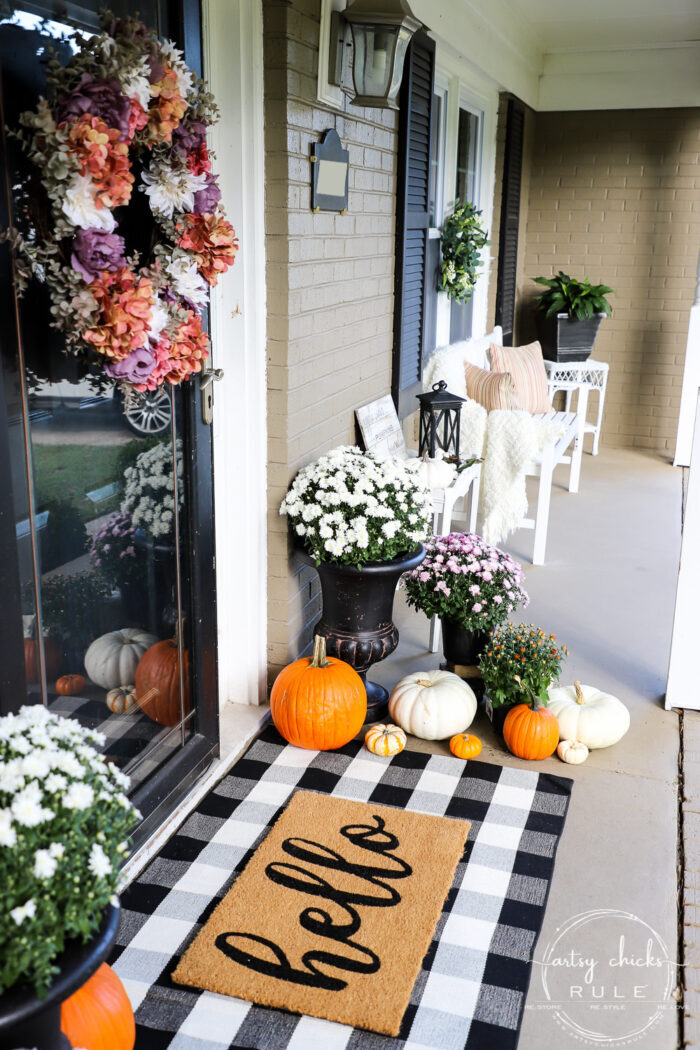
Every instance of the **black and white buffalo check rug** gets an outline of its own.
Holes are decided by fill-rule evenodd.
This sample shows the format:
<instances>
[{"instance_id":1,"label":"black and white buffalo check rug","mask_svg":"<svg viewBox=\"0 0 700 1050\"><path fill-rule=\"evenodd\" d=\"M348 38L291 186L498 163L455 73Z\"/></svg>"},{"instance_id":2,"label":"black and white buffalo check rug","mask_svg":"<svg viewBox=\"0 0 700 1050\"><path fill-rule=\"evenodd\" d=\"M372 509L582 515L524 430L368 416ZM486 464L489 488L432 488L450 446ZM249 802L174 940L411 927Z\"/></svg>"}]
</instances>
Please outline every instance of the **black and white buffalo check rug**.
<instances>
[{"instance_id":1,"label":"black and white buffalo check rug","mask_svg":"<svg viewBox=\"0 0 700 1050\"><path fill-rule=\"evenodd\" d=\"M124 983L136 1012L136 1050L495 1050L513 1050L517 1045L535 944L539 933L573 781L538 772L405 750L390 760L373 756L357 740L334 752L307 751L287 745L270 726L211 792L122 897L122 919L118 942L111 962ZM471 821L469 838L397 1038L176 985L169 978L183 952L230 887L296 789L303 789Z\"/></svg>"}]
</instances>

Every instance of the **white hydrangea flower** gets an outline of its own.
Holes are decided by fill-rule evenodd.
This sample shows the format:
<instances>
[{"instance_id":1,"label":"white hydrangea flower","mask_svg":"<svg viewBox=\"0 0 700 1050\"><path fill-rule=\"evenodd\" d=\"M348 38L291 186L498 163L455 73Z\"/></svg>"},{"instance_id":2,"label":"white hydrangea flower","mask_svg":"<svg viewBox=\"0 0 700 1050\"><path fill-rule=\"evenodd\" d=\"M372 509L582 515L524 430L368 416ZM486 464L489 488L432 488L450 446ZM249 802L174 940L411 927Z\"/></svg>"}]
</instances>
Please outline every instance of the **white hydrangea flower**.
<instances>
[{"instance_id":1,"label":"white hydrangea flower","mask_svg":"<svg viewBox=\"0 0 700 1050\"><path fill-rule=\"evenodd\" d=\"M72 225L84 229L97 229L110 233L114 231L116 224L112 211L105 207L98 207L95 188L91 178L87 175L77 174L72 177L67 186L62 206L63 213Z\"/></svg>"},{"instance_id":2,"label":"white hydrangea flower","mask_svg":"<svg viewBox=\"0 0 700 1050\"><path fill-rule=\"evenodd\" d=\"M123 92L131 100L137 101L144 110L148 110L151 98L149 75L149 67L145 57L141 57L131 66L124 70L119 71L117 75Z\"/></svg>"},{"instance_id":3,"label":"white hydrangea flower","mask_svg":"<svg viewBox=\"0 0 700 1050\"><path fill-rule=\"evenodd\" d=\"M205 305L208 300L208 285L197 269L196 261L184 253L176 253L172 260L165 269L171 279L173 289L178 296L185 298L198 305Z\"/></svg>"}]
</instances>

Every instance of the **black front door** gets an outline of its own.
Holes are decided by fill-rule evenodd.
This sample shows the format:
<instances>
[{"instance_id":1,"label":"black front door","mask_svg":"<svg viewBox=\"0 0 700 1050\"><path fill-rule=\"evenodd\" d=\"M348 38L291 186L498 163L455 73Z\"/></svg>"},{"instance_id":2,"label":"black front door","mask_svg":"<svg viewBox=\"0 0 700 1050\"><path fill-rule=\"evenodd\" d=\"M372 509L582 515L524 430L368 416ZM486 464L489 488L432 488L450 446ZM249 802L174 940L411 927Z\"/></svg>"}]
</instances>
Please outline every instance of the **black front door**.
<instances>
[{"instance_id":1,"label":"black front door","mask_svg":"<svg viewBox=\"0 0 700 1050\"><path fill-rule=\"evenodd\" d=\"M21 299L15 294L12 257L6 245L0 247L0 639L0 714L15 711L25 703L41 703L105 734L104 753L131 776L133 797L144 815L141 839L159 822L218 750L216 675L211 429L202 423L198 380L126 402L115 383L64 353L63 336L50 326L52 304L45 286L35 280ZM0 4L0 228L14 226L31 238L39 214L34 173L8 129L16 126L20 112L35 108L40 94L45 94L44 71L52 47L63 63L70 58L70 30L99 31L100 0L82 0L81 5L52 0ZM186 45L186 61L198 71L201 64L198 1L143 0L139 16L164 36ZM128 1L111 4L117 16L131 13ZM157 703L139 703L151 682ZM140 675L142 696L133 686Z\"/></svg>"}]
</instances>

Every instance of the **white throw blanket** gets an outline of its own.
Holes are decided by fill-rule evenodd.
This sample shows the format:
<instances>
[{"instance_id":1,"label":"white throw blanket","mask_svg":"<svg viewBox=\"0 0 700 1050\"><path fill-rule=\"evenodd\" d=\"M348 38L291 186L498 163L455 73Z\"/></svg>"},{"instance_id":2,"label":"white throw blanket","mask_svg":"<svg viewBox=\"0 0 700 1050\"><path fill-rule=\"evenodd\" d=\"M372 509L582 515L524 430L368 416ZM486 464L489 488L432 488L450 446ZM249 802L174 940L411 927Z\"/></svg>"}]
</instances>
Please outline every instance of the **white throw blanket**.
<instances>
[{"instance_id":1,"label":"white throw blanket","mask_svg":"<svg viewBox=\"0 0 700 1050\"><path fill-rule=\"evenodd\" d=\"M526 474L545 446L563 435L564 429L560 424L536 421L529 412L496 410L489 413L477 402L467 399L461 410L460 455L464 458L478 457L483 460L480 496L480 508L482 516L482 536L490 543L499 544L518 526L527 513ZM466 398L466 391L463 362L448 349L433 354L424 372L424 390L430 390L433 384L444 378L449 391Z\"/></svg>"}]
</instances>

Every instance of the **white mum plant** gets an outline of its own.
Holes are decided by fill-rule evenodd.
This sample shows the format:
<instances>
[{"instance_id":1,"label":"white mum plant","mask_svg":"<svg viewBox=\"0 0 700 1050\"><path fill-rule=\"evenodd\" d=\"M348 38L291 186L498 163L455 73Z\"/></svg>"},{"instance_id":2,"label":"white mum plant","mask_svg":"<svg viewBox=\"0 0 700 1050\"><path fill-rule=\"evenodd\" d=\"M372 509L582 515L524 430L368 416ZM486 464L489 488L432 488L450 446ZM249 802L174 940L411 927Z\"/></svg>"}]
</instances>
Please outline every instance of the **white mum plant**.
<instances>
[{"instance_id":1,"label":"white mum plant","mask_svg":"<svg viewBox=\"0 0 700 1050\"><path fill-rule=\"evenodd\" d=\"M169 440L158 444L138 455L133 466L124 471L125 485L124 496L120 510L129 516L134 527L141 529L155 539L171 539L174 533L174 516L175 512L172 447ZM183 496L183 469L182 442L177 438L176 446L179 500L181 505Z\"/></svg>"},{"instance_id":2,"label":"white mum plant","mask_svg":"<svg viewBox=\"0 0 700 1050\"><path fill-rule=\"evenodd\" d=\"M318 562L329 561L360 566L372 562L388 561L400 555L410 553L429 535L432 507L430 492L403 462L395 459L380 459L353 446L340 446L301 470L295 478L279 511L288 516L293 530L301 539L306 550Z\"/></svg>"},{"instance_id":3,"label":"white mum plant","mask_svg":"<svg viewBox=\"0 0 700 1050\"><path fill-rule=\"evenodd\" d=\"M99 926L106 907L115 898L121 861L128 855L128 835L140 815L125 795L130 780L96 750L104 744L104 735L82 727L77 721L54 715L40 705L22 707L19 713L0 717L0 957L0 994L18 982L32 984L39 995L45 994L54 975L59 972L54 963L67 941L77 938L87 941Z\"/></svg>"}]
</instances>

